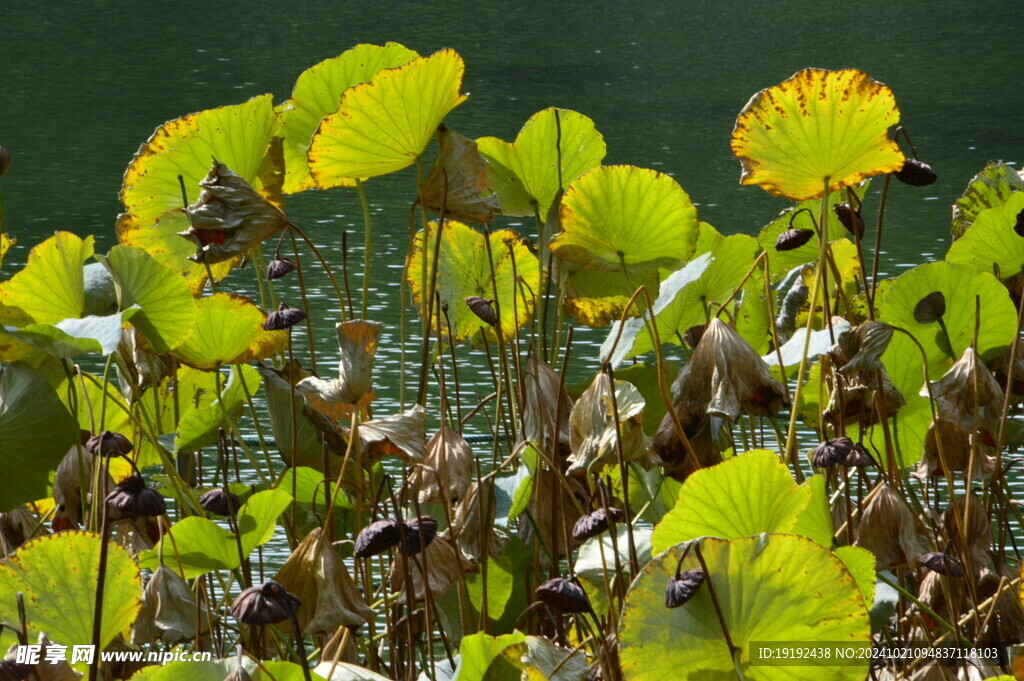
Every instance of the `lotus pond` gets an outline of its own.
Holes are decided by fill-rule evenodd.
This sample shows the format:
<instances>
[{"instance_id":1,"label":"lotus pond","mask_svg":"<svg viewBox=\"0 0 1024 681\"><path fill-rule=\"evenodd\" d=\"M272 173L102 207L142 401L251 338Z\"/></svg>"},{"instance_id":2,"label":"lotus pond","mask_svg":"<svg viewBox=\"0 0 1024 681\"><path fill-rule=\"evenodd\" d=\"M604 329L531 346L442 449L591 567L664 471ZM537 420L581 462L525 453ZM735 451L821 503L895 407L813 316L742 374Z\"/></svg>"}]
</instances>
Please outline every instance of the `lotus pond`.
<instances>
[{"instance_id":1,"label":"lotus pond","mask_svg":"<svg viewBox=\"0 0 1024 681\"><path fill-rule=\"evenodd\" d=\"M158 126L125 169L114 248L97 253L94 238L61 232L32 245L25 264L0 284L0 542L0 610L3 678L268 679L606 679L993 678L1017 671L1024 630L1017 537L1021 508L1008 483L1023 430L1024 177L1004 162L980 168L953 207L949 252L889 279L879 274L888 198L932 184L937 174L917 153L890 88L858 70L805 69L754 94L737 118L730 143L743 183L791 203L755 236L723 233L703 220L689 193L667 174L631 165L605 165L606 139L584 112L552 107L532 114L514 140L463 137L445 121L464 102L464 59L450 48L427 55L390 43L358 46L301 72L284 102L269 94L183 116ZM362 205L361 258L326 254L288 214L287 197L312 191L350 194ZM402 222L408 225L403 268L396 272L373 258L380 216L370 206L367 189L412 166ZM107 659L32 662L22 654L28 644L176 655L169 664ZM391 329L375 318L370 293L376 282L397 280L401 320ZM373 370L384 338L398 338L399 365ZM320 320L309 291L327 289L336 319ZM575 348L573 335L586 327L606 338L599 350ZM0 176L17 173L17 151L0 150ZM395 409L375 397L384 388L398 393ZM285 549L282 559L264 553L272 541ZM0 259L14 241L0 234ZM580 364L596 370L577 383Z\"/></svg>"}]
</instances>

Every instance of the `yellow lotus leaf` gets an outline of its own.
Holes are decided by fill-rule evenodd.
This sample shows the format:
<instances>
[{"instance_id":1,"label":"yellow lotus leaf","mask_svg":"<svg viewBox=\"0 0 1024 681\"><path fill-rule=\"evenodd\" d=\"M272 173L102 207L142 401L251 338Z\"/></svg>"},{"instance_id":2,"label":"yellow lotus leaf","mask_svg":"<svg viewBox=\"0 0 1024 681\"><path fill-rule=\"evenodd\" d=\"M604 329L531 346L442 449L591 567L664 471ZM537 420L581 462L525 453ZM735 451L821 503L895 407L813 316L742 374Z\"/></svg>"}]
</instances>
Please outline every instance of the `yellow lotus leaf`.
<instances>
[{"instance_id":1,"label":"yellow lotus leaf","mask_svg":"<svg viewBox=\"0 0 1024 681\"><path fill-rule=\"evenodd\" d=\"M240 296L224 293L220 293L196 300L195 328L187 340L173 350L172 354L184 363L195 368L211 370L225 364L241 364L256 359L266 358L278 353L287 344L287 331L263 331L265 315L250 301Z\"/></svg>"}]
</instances>

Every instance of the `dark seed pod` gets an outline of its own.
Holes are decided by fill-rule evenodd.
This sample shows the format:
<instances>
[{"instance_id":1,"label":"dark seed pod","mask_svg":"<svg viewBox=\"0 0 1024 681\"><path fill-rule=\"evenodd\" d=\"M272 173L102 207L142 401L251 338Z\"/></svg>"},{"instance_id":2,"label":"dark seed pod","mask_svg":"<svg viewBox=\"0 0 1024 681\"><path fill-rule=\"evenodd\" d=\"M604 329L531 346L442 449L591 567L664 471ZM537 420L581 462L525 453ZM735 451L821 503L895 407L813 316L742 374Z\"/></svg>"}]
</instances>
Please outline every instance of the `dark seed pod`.
<instances>
[{"instance_id":1,"label":"dark seed pod","mask_svg":"<svg viewBox=\"0 0 1024 681\"><path fill-rule=\"evenodd\" d=\"M498 318L493 306L493 300L489 300L479 296L471 296L465 298L465 302L473 313L486 324L493 326L498 323Z\"/></svg>"},{"instance_id":2,"label":"dark seed pod","mask_svg":"<svg viewBox=\"0 0 1024 681\"><path fill-rule=\"evenodd\" d=\"M865 224L860 211L855 209L847 203L840 203L833 206L834 212L839 220L847 230L857 238L862 238L865 230Z\"/></svg>"},{"instance_id":3,"label":"dark seed pod","mask_svg":"<svg viewBox=\"0 0 1024 681\"><path fill-rule=\"evenodd\" d=\"M431 516L422 516L409 520L405 525L407 554L411 556L418 554L421 550L425 549L433 540L437 532L438 526L436 519Z\"/></svg>"},{"instance_id":4,"label":"dark seed pod","mask_svg":"<svg viewBox=\"0 0 1024 681\"><path fill-rule=\"evenodd\" d=\"M391 518L374 522L361 530L355 541L354 554L355 558L364 558L383 553L398 545L400 540L397 521Z\"/></svg>"},{"instance_id":5,"label":"dark seed pod","mask_svg":"<svg viewBox=\"0 0 1024 681\"><path fill-rule=\"evenodd\" d=\"M691 348L695 348L700 341L706 329L706 325L701 324L690 327L683 333L683 339Z\"/></svg>"},{"instance_id":6,"label":"dark seed pod","mask_svg":"<svg viewBox=\"0 0 1024 681\"><path fill-rule=\"evenodd\" d=\"M574 540L581 542L598 535L608 529L610 525L609 517L612 523L621 521L625 515L620 509L609 507L607 515L604 507L585 515L578 519L574 526L572 533Z\"/></svg>"},{"instance_id":7,"label":"dark seed pod","mask_svg":"<svg viewBox=\"0 0 1024 681\"><path fill-rule=\"evenodd\" d=\"M0 177L4 176L10 167L11 159L9 151L5 147L0 147Z\"/></svg>"},{"instance_id":8,"label":"dark seed pod","mask_svg":"<svg viewBox=\"0 0 1024 681\"><path fill-rule=\"evenodd\" d=\"M960 560L946 553L940 552L931 552L918 557L919 562L930 570L939 574L960 577L964 576L964 568Z\"/></svg>"},{"instance_id":9,"label":"dark seed pod","mask_svg":"<svg viewBox=\"0 0 1024 681\"><path fill-rule=\"evenodd\" d=\"M296 308L290 308L282 303L277 311L271 312L267 317L263 325L263 329L269 331L288 329L306 318L306 314L303 310Z\"/></svg>"},{"instance_id":10,"label":"dark seed pod","mask_svg":"<svg viewBox=\"0 0 1024 681\"><path fill-rule=\"evenodd\" d=\"M817 468L826 468L845 463L848 457L854 449L855 445L848 437L840 437L831 440L827 440L816 447L812 455L812 465Z\"/></svg>"},{"instance_id":11,"label":"dark seed pod","mask_svg":"<svg viewBox=\"0 0 1024 681\"><path fill-rule=\"evenodd\" d=\"M901 169L893 174L900 181L908 185L921 187L930 185L936 181L937 175L929 165L912 158L908 158Z\"/></svg>"},{"instance_id":12,"label":"dark seed pod","mask_svg":"<svg viewBox=\"0 0 1024 681\"><path fill-rule=\"evenodd\" d=\"M869 466L875 465L875 461L868 451L860 444L855 444L851 451L847 455L845 461L841 464L848 468L857 467L861 468Z\"/></svg>"},{"instance_id":13,"label":"dark seed pod","mask_svg":"<svg viewBox=\"0 0 1024 681\"><path fill-rule=\"evenodd\" d=\"M791 228L781 233L776 240L775 247L776 251L787 251L796 249L808 243L815 233L813 229L803 229Z\"/></svg>"},{"instance_id":14,"label":"dark seed pod","mask_svg":"<svg viewBox=\"0 0 1024 681\"><path fill-rule=\"evenodd\" d=\"M292 260L285 258L276 258L269 263L267 267L267 275L268 279L272 280L280 278L295 270L297 266Z\"/></svg>"},{"instance_id":15,"label":"dark seed pod","mask_svg":"<svg viewBox=\"0 0 1024 681\"><path fill-rule=\"evenodd\" d=\"M535 595L542 602L556 612L565 614L589 612L591 608L590 601L583 589L578 585L561 577L548 580L535 589Z\"/></svg>"},{"instance_id":16,"label":"dark seed pod","mask_svg":"<svg viewBox=\"0 0 1024 681\"><path fill-rule=\"evenodd\" d=\"M14 660L0 659L0 681L23 681L28 678L32 670L32 666L27 664L15 662Z\"/></svg>"},{"instance_id":17,"label":"dark seed pod","mask_svg":"<svg viewBox=\"0 0 1024 681\"><path fill-rule=\"evenodd\" d=\"M1022 210L1017 214L1015 223L1014 230L1019 236L1024 237L1024 210Z\"/></svg>"},{"instance_id":18,"label":"dark seed pod","mask_svg":"<svg viewBox=\"0 0 1024 681\"><path fill-rule=\"evenodd\" d=\"M138 475L132 475L121 480L115 488L106 498L107 505L123 512L141 516L155 517L166 513L166 503L163 497L154 489L146 485L142 477Z\"/></svg>"},{"instance_id":19,"label":"dark seed pod","mask_svg":"<svg viewBox=\"0 0 1024 681\"><path fill-rule=\"evenodd\" d=\"M133 450L133 446L130 440L122 434L105 430L100 433L89 438L85 445L87 450L95 456L105 456L109 457L126 456Z\"/></svg>"},{"instance_id":20,"label":"dark seed pod","mask_svg":"<svg viewBox=\"0 0 1024 681\"><path fill-rule=\"evenodd\" d=\"M273 581L268 581L262 585L250 587L241 592L232 605L230 610L233 617L241 623L253 625L271 624L292 618L302 603L298 598L287 592L281 584Z\"/></svg>"},{"instance_id":21,"label":"dark seed pod","mask_svg":"<svg viewBox=\"0 0 1024 681\"><path fill-rule=\"evenodd\" d=\"M927 324L935 321L946 313L946 301L943 293L938 290L927 295L916 304L913 314L915 321L921 324Z\"/></svg>"},{"instance_id":22,"label":"dark seed pod","mask_svg":"<svg viewBox=\"0 0 1024 681\"><path fill-rule=\"evenodd\" d=\"M211 513L222 516L234 515L240 506L238 497L234 493L226 492L220 488L216 488L208 491L201 496L199 502L201 507L205 510Z\"/></svg>"},{"instance_id":23,"label":"dark seed pod","mask_svg":"<svg viewBox=\"0 0 1024 681\"><path fill-rule=\"evenodd\" d=\"M676 608L681 606L694 596L706 579L706 574L703 569L697 568L679 573L667 582L665 597L665 604L667 608Z\"/></svg>"}]
</instances>

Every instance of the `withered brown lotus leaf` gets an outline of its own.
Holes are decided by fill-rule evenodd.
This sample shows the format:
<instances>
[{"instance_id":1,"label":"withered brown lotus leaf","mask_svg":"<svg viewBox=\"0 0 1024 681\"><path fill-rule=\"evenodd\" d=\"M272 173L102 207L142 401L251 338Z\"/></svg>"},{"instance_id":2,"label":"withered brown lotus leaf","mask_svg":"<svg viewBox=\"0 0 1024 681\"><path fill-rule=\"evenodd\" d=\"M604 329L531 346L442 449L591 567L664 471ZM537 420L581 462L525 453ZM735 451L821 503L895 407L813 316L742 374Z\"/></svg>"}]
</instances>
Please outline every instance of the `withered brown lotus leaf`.
<instances>
[{"instance_id":1,"label":"withered brown lotus leaf","mask_svg":"<svg viewBox=\"0 0 1024 681\"><path fill-rule=\"evenodd\" d=\"M166 566L160 565L154 572L143 590L141 608L132 626L132 644L139 645L156 642L173 643L194 639L199 634L206 634L211 624L216 623L219 617L209 611L205 605L198 605L195 593L179 575Z\"/></svg>"},{"instance_id":2,"label":"withered brown lotus leaf","mask_svg":"<svg viewBox=\"0 0 1024 681\"><path fill-rule=\"evenodd\" d=\"M685 401L679 400L674 404L673 409L701 467L706 467L722 462L722 456L711 434L711 420L703 404L694 400ZM683 443L677 434L675 425L670 414L666 413L651 443L651 449L660 460L665 475L681 481L696 470Z\"/></svg>"},{"instance_id":3,"label":"withered brown lotus leaf","mask_svg":"<svg viewBox=\"0 0 1024 681\"><path fill-rule=\"evenodd\" d=\"M307 406L332 419L347 418L352 414L353 408L365 409L374 397L372 385L372 372L381 332L383 327L381 323L356 319L336 324L336 331L340 353L337 378L328 380L310 376L298 381L295 388L304 396Z\"/></svg>"},{"instance_id":4,"label":"withered brown lotus leaf","mask_svg":"<svg viewBox=\"0 0 1024 681\"><path fill-rule=\"evenodd\" d=\"M653 464L643 429L644 398L633 385L625 381L615 380L615 406L617 411L613 409L611 381L606 373L600 372L572 408L569 421L571 454L568 460L570 464L569 472L593 472L595 464L607 465L616 464L618 460L618 441L621 437L623 461L637 461L646 468Z\"/></svg>"},{"instance_id":5,"label":"withered brown lotus leaf","mask_svg":"<svg viewBox=\"0 0 1024 681\"><path fill-rule=\"evenodd\" d=\"M872 372L885 371L880 359L892 337L894 330L891 325L878 321L867 321L842 333L830 352L840 372L846 375L868 371Z\"/></svg>"},{"instance_id":6,"label":"withered brown lotus leaf","mask_svg":"<svg viewBox=\"0 0 1024 681\"><path fill-rule=\"evenodd\" d=\"M1018 340L1016 344L1016 351L1013 358L1013 364L1011 368L1011 353L1009 347L1001 357L992 364L993 373L1000 385L1006 385L1008 381L1013 399L1010 404L1019 404L1024 397L1024 341Z\"/></svg>"},{"instance_id":7,"label":"withered brown lotus leaf","mask_svg":"<svg viewBox=\"0 0 1024 681\"><path fill-rule=\"evenodd\" d=\"M268 581L261 585L250 587L242 591L231 606L230 611L233 617L241 623L255 625L274 624L294 617L301 605L300 600L289 592L281 585L273 581Z\"/></svg>"},{"instance_id":8,"label":"withered brown lotus leaf","mask_svg":"<svg viewBox=\"0 0 1024 681\"><path fill-rule=\"evenodd\" d=\"M558 444L566 447L570 446L570 417L573 406L573 402L559 376L551 367L534 355L527 364L523 372L522 386L523 402L522 412L525 438L542 446L550 446L553 441L553 434L558 420ZM561 386L561 399L559 399L559 390Z\"/></svg>"},{"instance_id":9,"label":"withered brown lotus leaf","mask_svg":"<svg viewBox=\"0 0 1024 681\"><path fill-rule=\"evenodd\" d=\"M869 427L878 423L880 410L888 418L894 417L905 403L903 396L894 386L883 367L876 370L826 372L824 381L829 393L829 401L823 413L823 418L832 424L859 425L864 428ZM843 356L833 345L832 356L838 365Z\"/></svg>"},{"instance_id":10,"label":"withered brown lotus leaf","mask_svg":"<svg viewBox=\"0 0 1024 681\"><path fill-rule=\"evenodd\" d=\"M971 436L956 424L939 418L931 423L925 435L922 457L915 472L917 478L940 477L945 476L945 470L942 464L944 458L950 472L968 471L972 449ZM993 450L979 438L975 445L975 457L972 479L985 480L989 479L994 471L995 460L990 454ZM940 442L942 450L940 458L939 446Z\"/></svg>"},{"instance_id":11,"label":"withered brown lotus leaf","mask_svg":"<svg viewBox=\"0 0 1024 681\"><path fill-rule=\"evenodd\" d=\"M375 617L374 611L366 605L356 585L338 554L320 529L316 528L301 541L273 579L301 602L296 614L302 632L310 634L331 632L341 626L358 627ZM286 624L281 625L286 630L291 625Z\"/></svg>"},{"instance_id":12,"label":"withered brown lotus leaf","mask_svg":"<svg viewBox=\"0 0 1024 681\"><path fill-rule=\"evenodd\" d=\"M174 375L174 360L169 356L154 353L143 336L130 327L123 329L115 357L118 381L122 393L135 401L147 386L160 384L161 379Z\"/></svg>"},{"instance_id":13,"label":"withered brown lotus leaf","mask_svg":"<svg viewBox=\"0 0 1024 681\"><path fill-rule=\"evenodd\" d=\"M468 223L480 224L489 223L495 214L501 213L498 196L490 191L488 180L488 163L479 153L476 142L443 127L438 136L439 152L434 165L420 189L420 199L424 207L438 215L443 204L446 217Z\"/></svg>"},{"instance_id":14,"label":"withered brown lotus leaf","mask_svg":"<svg viewBox=\"0 0 1024 681\"><path fill-rule=\"evenodd\" d=\"M122 512L143 516L158 516L166 513L166 503L163 497L154 489L148 486L140 475L132 475L122 479L106 498L107 505Z\"/></svg>"},{"instance_id":15,"label":"withered brown lotus leaf","mask_svg":"<svg viewBox=\"0 0 1024 681\"><path fill-rule=\"evenodd\" d=\"M923 525L913 513L903 498L886 484L880 484L871 495L864 510L858 527L856 544L871 551L876 557L876 569L880 570L903 564L915 565L917 558L929 552L929 548L924 544L923 539L926 535Z\"/></svg>"},{"instance_id":16,"label":"withered brown lotus leaf","mask_svg":"<svg viewBox=\"0 0 1024 681\"><path fill-rule=\"evenodd\" d=\"M684 342L692 349L695 349L699 343L707 327L705 324L699 324L690 327L684 332L683 337Z\"/></svg>"},{"instance_id":17,"label":"withered brown lotus leaf","mask_svg":"<svg viewBox=\"0 0 1024 681\"><path fill-rule=\"evenodd\" d=\"M440 596L454 583L461 580L464 573L472 567L459 553L445 537L437 536L421 553L408 559L408 563L412 581L412 588L416 602L424 599L428 583L433 595ZM406 603L405 583L400 560L395 560L391 562L390 582L394 591L401 591L398 603ZM424 578L421 566L425 569L428 578Z\"/></svg>"},{"instance_id":18,"label":"withered brown lotus leaf","mask_svg":"<svg viewBox=\"0 0 1024 681\"><path fill-rule=\"evenodd\" d=\"M541 469L535 475L534 492L528 505L530 515L537 520L536 527L525 516L519 519L519 535L529 549L538 553L541 569L547 569L550 565L552 556L557 561L578 545L571 535L576 522L583 514L582 509L589 506L590 496L583 483L575 476L561 476L548 469ZM538 546L537 531L546 550ZM566 485L571 489L571 493L566 489Z\"/></svg>"},{"instance_id":19,"label":"withered brown lotus leaf","mask_svg":"<svg viewBox=\"0 0 1024 681\"><path fill-rule=\"evenodd\" d=\"M438 524L436 519L431 516L422 516L411 519L405 523L406 544L408 556L413 556L419 554L424 548L429 546L434 541L438 528Z\"/></svg>"},{"instance_id":20,"label":"withered brown lotus leaf","mask_svg":"<svg viewBox=\"0 0 1024 681\"><path fill-rule=\"evenodd\" d=\"M140 516L131 515L118 519L114 519L111 524L111 536L116 538L116 543L126 549L133 557L137 557L143 551L153 549L160 537L160 526L157 521L162 516ZM118 515L116 511L111 511L110 516ZM163 518L166 523L166 517Z\"/></svg>"},{"instance_id":21,"label":"withered brown lotus leaf","mask_svg":"<svg viewBox=\"0 0 1024 681\"><path fill-rule=\"evenodd\" d=\"M697 568L678 573L666 584L665 603L666 607L670 609L680 607L692 598L697 592L706 579L706 572L701 568Z\"/></svg>"},{"instance_id":22,"label":"withered brown lotus leaf","mask_svg":"<svg viewBox=\"0 0 1024 681\"><path fill-rule=\"evenodd\" d=\"M946 302L944 294L939 291L934 291L922 298L915 306L913 313L914 319L920 324L928 324L934 322L944 315L946 311Z\"/></svg>"},{"instance_id":23,"label":"withered brown lotus leaf","mask_svg":"<svg viewBox=\"0 0 1024 681\"><path fill-rule=\"evenodd\" d=\"M601 507L590 513L582 516L575 523L572 534L573 539L578 542L582 542L603 532L609 528L612 523L621 522L625 516L622 510L614 507L605 508Z\"/></svg>"},{"instance_id":24,"label":"withered brown lotus leaf","mask_svg":"<svg viewBox=\"0 0 1024 681\"><path fill-rule=\"evenodd\" d=\"M931 571L944 575L955 577L963 577L965 573L963 565L956 557L944 552L930 552L919 557L919 562Z\"/></svg>"},{"instance_id":25,"label":"withered brown lotus leaf","mask_svg":"<svg viewBox=\"0 0 1024 681\"><path fill-rule=\"evenodd\" d=\"M453 541L464 558L472 564L478 564L484 554L484 547L480 544L486 540L488 554L496 556L501 555L508 538L493 524L497 508L494 487L494 478L484 477L478 482L472 483L464 496L455 508L451 524L444 534L449 541ZM482 538L481 526L489 528Z\"/></svg>"},{"instance_id":26,"label":"withered brown lotus leaf","mask_svg":"<svg viewBox=\"0 0 1024 681\"><path fill-rule=\"evenodd\" d=\"M31 538L38 524L36 517L22 504L0 515L0 558L13 555L18 547ZM45 535L46 529L39 527L40 534Z\"/></svg>"},{"instance_id":27,"label":"withered brown lotus leaf","mask_svg":"<svg viewBox=\"0 0 1024 681\"><path fill-rule=\"evenodd\" d=\"M362 529L356 537L354 548L354 554L356 558L364 558L386 552L400 543L400 534L397 521L391 518L376 521Z\"/></svg>"},{"instance_id":28,"label":"withered brown lotus leaf","mask_svg":"<svg viewBox=\"0 0 1024 681\"><path fill-rule=\"evenodd\" d=\"M462 498L470 484L473 467L473 458L471 446L458 432L450 428L445 421L427 443L424 461L414 467L409 480L412 488L418 490L418 500L420 504L428 503L453 504Z\"/></svg>"},{"instance_id":29,"label":"withered brown lotus leaf","mask_svg":"<svg viewBox=\"0 0 1024 681\"><path fill-rule=\"evenodd\" d=\"M564 578L558 577L546 581L535 589L535 594L538 599L557 613L568 614L590 612L591 604L584 590L577 584Z\"/></svg>"},{"instance_id":30,"label":"withered brown lotus leaf","mask_svg":"<svg viewBox=\"0 0 1024 681\"><path fill-rule=\"evenodd\" d=\"M188 231L179 234L197 245L197 252L190 258L196 262L212 264L229 260L261 244L265 240L278 234L288 226L288 220L280 210L260 195L252 186L222 163L214 159L210 171L200 184L202 189L196 202L185 209L191 225Z\"/></svg>"},{"instance_id":31,"label":"withered brown lotus leaf","mask_svg":"<svg viewBox=\"0 0 1024 681\"><path fill-rule=\"evenodd\" d=\"M92 478L95 457L83 446L73 446L68 451L56 469L52 488L58 517L67 518L76 528L81 522L81 512L82 500L81 483L84 479L87 485ZM114 482L108 476L107 483L112 486Z\"/></svg>"},{"instance_id":32,"label":"withered brown lotus leaf","mask_svg":"<svg viewBox=\"0 0 1024 681\"><path fill-rule=\"evenodd\" d=\"M364 456L375 462L385 455L393 455L409 463L418 463L423 461L426 455L425 440L425 428L426 410L418 404L404 412L368 421L359 425L358 432Z\"/></svg>"},{"instance_id":33,"label":"withered brown lotus leaf","mask_svg":"<svg viewBox=\"0 0 1024 681\"><path fill-rule=\"evenodd\" d=\"M982 428L997 433L1001 417L1004 394L998 383L990 371L982 362L973 348L968 347L958 361L938 380L931 383L931 393L936 401L939 418L955 423L964 431L971 432ZM928 396L928 390L922 387L921 396Z\"/></svg>"},{"instance_id":34,"label":"withered brown lotus leaf","mask_svg":"<svg viewBox=\"0 0 1024 681\"><path fill-rule=\"evenodd\" d=\"M838 465L845 464L848 457L854 450L855 445L852 440L846 437L838 437L831 440L826 440L815 448L811 458L813 466L817 468L828 468Z\"/></svg>"},{"instance_id":35,"label":"withered brown lotus leaf","mask_svg":"<svg viewBox=\"0 0 1024 681\"><path fill-rule=\"evenodd\" d=\"M957 494L953 502L943 511L942 524L951 541L957 555L969 560L970 566L976 574L984 573L991 565L992 530L990 517L985 506L976 494L972 492L966 495ZM966 525L964 525L966 507L967 512ZM953 519L953 513L958 517Z\"/></svg>"}]
</instances>

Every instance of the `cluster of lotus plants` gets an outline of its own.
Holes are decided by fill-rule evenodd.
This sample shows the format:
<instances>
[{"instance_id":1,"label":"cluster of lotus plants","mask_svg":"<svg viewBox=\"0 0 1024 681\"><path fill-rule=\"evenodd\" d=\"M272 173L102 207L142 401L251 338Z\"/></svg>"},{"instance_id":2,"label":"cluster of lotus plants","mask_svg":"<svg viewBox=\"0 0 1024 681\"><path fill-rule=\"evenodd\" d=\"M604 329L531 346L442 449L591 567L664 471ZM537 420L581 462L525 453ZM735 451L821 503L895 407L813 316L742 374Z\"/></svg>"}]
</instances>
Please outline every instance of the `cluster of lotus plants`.
<instances>
[{"instance_id":1,"label":"cluster of lotus plants","mask_svg":"<svg viewBox=\"0 0 1024 681\"><path fill-rule=\"evenodd\" d=\"M62 231L36 244L0 287L0 635L2 680L239 680L496 679L984 679L1024 669L1015 645L1024 641L1017 535L1022 511L1008 484L1024 431L1015 415L1023 399L1024 177L998 162L978 172L953 208L952 245L943 258L882 279L878 262L886 239L900 239L884 226L886 197L937 181L935 170L916 158L891 90L859 71L807 69L755 95L739 114L731 142L742 180L792 202L755 236L724 234L701 219L691 198L670 175L635 166L601 165L607 148L593 121L578 112L550 107L529 118L514 141L463 137L443 122L462 103L463 60L451 49L425 56L393 43L359 46L302 72L289 99L276 106L272 95L184 116L160 126L127 166L115 230L120 245L96 254L93 239ZM373 372L384 325L369 318L372 286L392 276L374 262L373 180L412 167L408 180L408 251L400 277L399 370ZM327 258L317 243L346 236L314 234L289 219L284 197L314 189L362 207L365 258ZM210 653L213 661L20 663L13 646L39 643L115 652ZM790 667L764 663L755 650L771 643L867 650L851 660L817 656ZM607 327L598 372L580 386L566 378L581 360L572 335L578 327ZM331 290L336 335L317 334L308 288ZM871 655L888 644L968 651L941 664L929 655ZM0 172L17 172L17 157L0 149ZM492 387L485 396L465 388L469 380ZM374 387L400 395L387 408ZM0 234L0 259L15 240Z\"/></svg>"}]
</instances>

